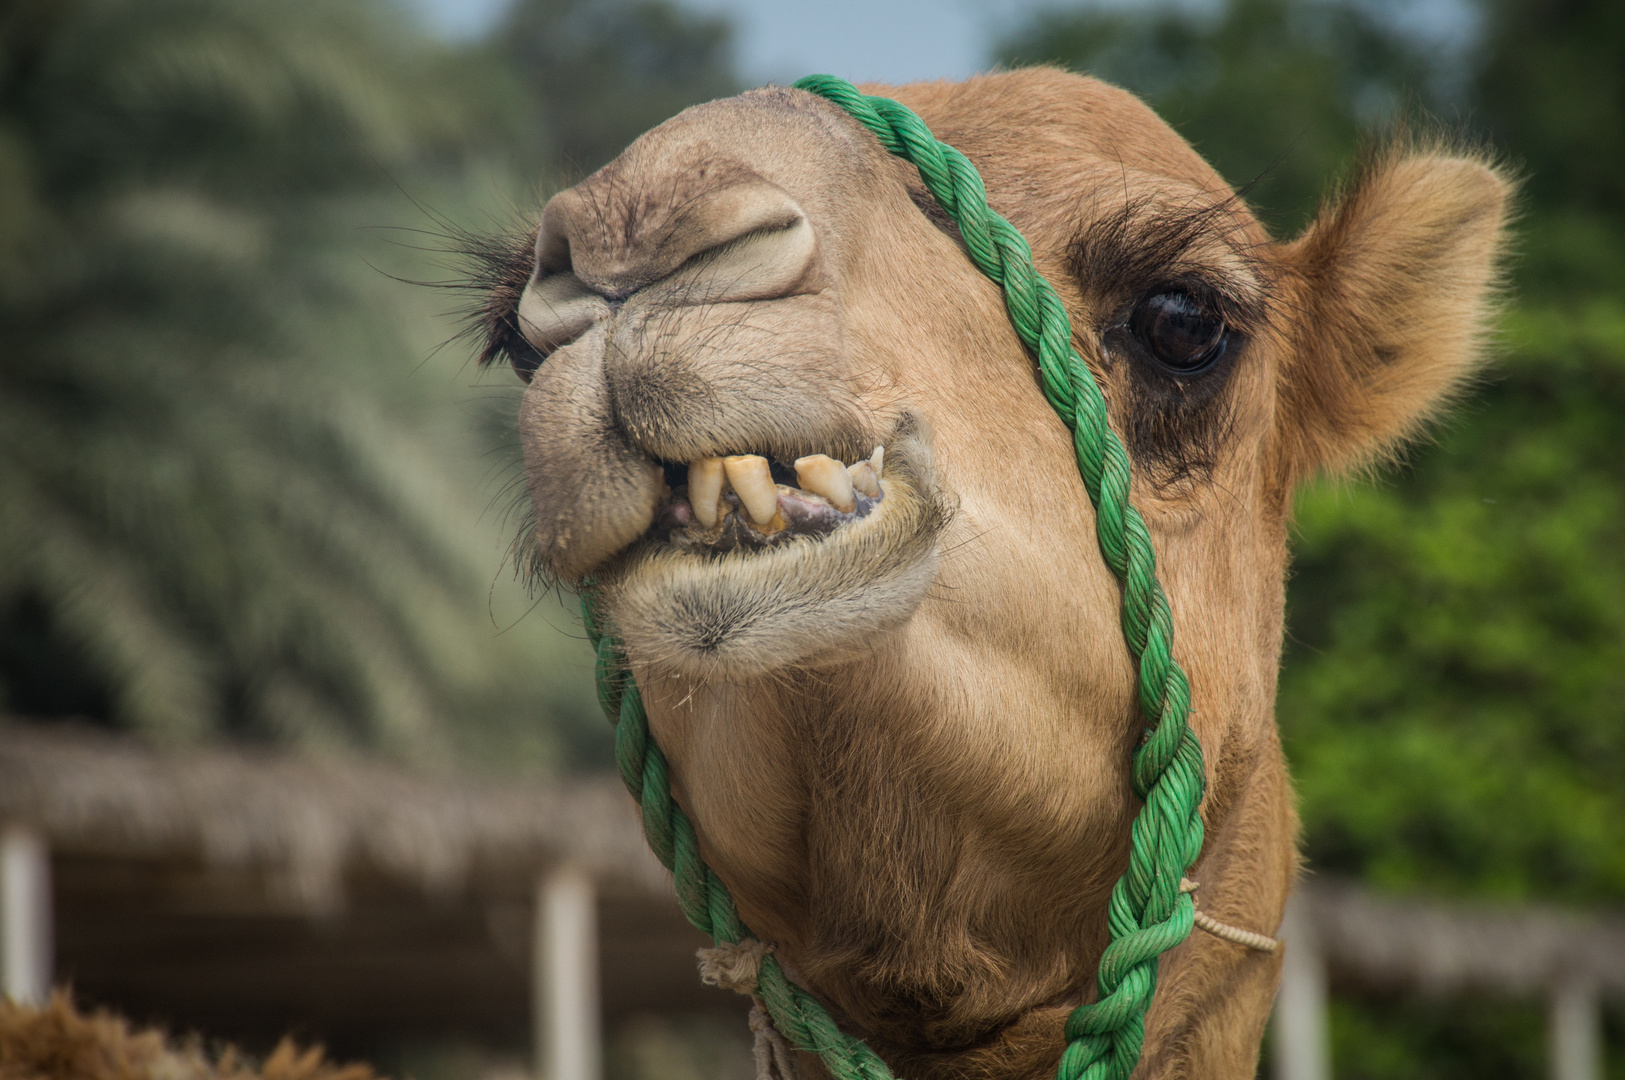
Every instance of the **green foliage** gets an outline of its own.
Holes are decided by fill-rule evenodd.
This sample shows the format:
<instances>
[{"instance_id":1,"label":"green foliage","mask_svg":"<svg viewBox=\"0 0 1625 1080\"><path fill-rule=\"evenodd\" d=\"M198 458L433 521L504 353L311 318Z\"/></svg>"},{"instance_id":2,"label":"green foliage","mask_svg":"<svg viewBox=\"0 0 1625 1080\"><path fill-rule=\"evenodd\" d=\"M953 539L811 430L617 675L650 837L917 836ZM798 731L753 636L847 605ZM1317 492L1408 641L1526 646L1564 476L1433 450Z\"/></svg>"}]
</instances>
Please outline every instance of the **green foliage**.
<instances>
[{"instance_id":1,"label":"green foliage","mask_svg":"<svg viewBox=\"0 0 1625 1080\"><path fill-rule=\"evenodd\" d=\"M406 310L423 304L367 266L357 253L356 221L389 221L393 176L458 161L469 121L454 97L439 91L450 61L358 4L311 0L37 0L12 6L0 21L0 506L0 690L11 713L82 714L173 741L226 733L312 746L369 746L424 761L471 740L451 720L544 714L562 699L544 680L504 678L495 658L518 659L496 636L484 604L495 555L489 535L469 531L482 503L464 494L480 467L460 434L436 429L425 400L447 387L405 384L432 333ZM546 632L527 643L559 656Z\"/></svg>"},{"instance_id":2,"label":"green foliage","mask_svg":"<svg viewBox=\"0 0 1625 1080\"><path fill-rule=\"evenodd\" d=\"M1487 20L1488 45L1475 80L1475 100L1483 124L1496 141L1530 163L1525 194L1539 208L1558 207L1618 222L1625 212L1625 122L1625 8L1611 0L1482 0Z\"/></svg>"},{"instance_id":3,"label":"green foliage","mask_svg":"<svg viewBox=\"0 0 1625 1080\"><path fill-rule=\"evenodd\" d=\"M741 88L731 70L731 26L721 17L695 15L670 0L518 0L506 23L495 36L503 55L520 75L535 112L524 162L550 164L577 178L605 164L640 134L692 104L735 93Z\"/></svg>"},{"instance_id":4,"label":"green foliage","mask_svg":"<svg viewBox=\"0 0 1625 1080\"><path fill-rule=\"evenodd\" d=\"M1526 299L1557 300L1576 294L1615 292L1625 283L1625 7L1608 0L1484 0L1489 42L1474 82L1475 116L1496 145L1508 149L1525 172L1524 201L1529 214L1522 227L1523 248L1518 268L1519 291Z\"/></svg>"},{"instance_id":5,"label":"green foliage","mask_svg":"<svg viewBox=\"0 0 1625 1080\"><path fill-rule=\"evenodd\" d=\"M1466 1000L1347 994L1331 1002L1331 1031L1337 1080L1483 1080L1540 1080L1547 1076L1545 1016L1539 1003L1475 996Z\"/></svg>"},{"instance_id":6,"label":"green foliage","mask_svg":"<svg viewBox=\"0 0 1625 1080\"><path fill-rule=\"evenodd\" d=\"M1302 797L1311 865L1397 887L1604 902L1625 896L1625 738L1618 705L1625 697L1625 464L1618 452L1619 417L1625 414L1625 304L1601 299L1582 306L1521 311L1508 321L1509 355L1486 386L1398 480L1380 485L1320 485L1300 498L1296 574L1289 594L1291 631L1278 714Z\"/></svg>"},{"instance_id":7,"label":"green foliage","mask_svg":"<svg viewBox=\"0 0 1625 1080\"><path fill-rule=\"evenodd\" d=\"M1136 12L1089 9L1047 11L998 50L999 61L1012 65L1054 63L1088 72L1141 94L1231 182L1242 187L1268 223L1291 231L1311 216L1329 178L1343 171L1351 160L1362 128L1390 121L1414 104L1422 91L1431 99L1444 92L1426 80L1429 57L1415 51L1364 7L1288 0L1237 0L1205 18L1171 8Z\"/></svg>"}]
</instances>

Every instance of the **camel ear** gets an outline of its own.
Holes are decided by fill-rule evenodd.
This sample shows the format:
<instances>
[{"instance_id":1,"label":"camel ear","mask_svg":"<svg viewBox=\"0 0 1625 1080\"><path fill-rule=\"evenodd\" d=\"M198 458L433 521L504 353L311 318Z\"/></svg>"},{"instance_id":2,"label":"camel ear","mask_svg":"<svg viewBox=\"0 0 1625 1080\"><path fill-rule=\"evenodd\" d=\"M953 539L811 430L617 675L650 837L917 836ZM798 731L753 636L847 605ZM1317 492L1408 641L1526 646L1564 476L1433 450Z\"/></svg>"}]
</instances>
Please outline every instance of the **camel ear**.
<instances>
[{"instance_id":1,"label":"camel ear","mask_svg":"<svg viewBox=\"0 0 1625 1080\"><path fill-rule=\"evenodd\" d=\"M1306 233L1285 248L1286 264L1282 282L1293 339L1280 375L1277 445L1287 479L1298 480L1318 471L1357 468L1392 453L1444 405L1481 363L1493 313L1511 181L1493 166L1471 156L1397 148L1374 158L1340 196L1328 202Z\"/></svg>"}]
</instances>

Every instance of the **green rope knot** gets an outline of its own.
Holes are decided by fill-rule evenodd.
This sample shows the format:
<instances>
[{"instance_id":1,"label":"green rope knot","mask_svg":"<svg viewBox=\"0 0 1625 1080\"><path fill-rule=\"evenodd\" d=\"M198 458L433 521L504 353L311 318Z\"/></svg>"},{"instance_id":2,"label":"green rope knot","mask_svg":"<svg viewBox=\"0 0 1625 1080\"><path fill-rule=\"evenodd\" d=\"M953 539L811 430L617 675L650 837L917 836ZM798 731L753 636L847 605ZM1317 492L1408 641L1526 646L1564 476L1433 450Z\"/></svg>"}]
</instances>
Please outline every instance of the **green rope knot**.
<instances>
[{"instance_id":1,"label":"green rope knot","mask_svg":"<svg viewBox=\"0 0 1625 1080\"><path fill-rule=\"evenodd\" d=\"M872 133L886 150L915 164L927 189L956 223L975 266L1002 289L1012 325L1037 360L1040 388L1073 435L1079 472L1096 513L1097 539L1104 558L1123 586L1121 628L1138 668L1139 703L1149 734L1133 756L1130 784L1143 803L1132 824L1129 866L1112 890L1108 912L1110 938L1096 973L1096 1001L1076 1008L1067 1021L1057 1080L1126 1080L1139 1060L1160 954L1184 941L1193 927L1194 902L1179 886L1201 851L1204 831L1198 811L1205 785L1201 748L1188 723L1191 693L1184 673L1172 655L1172 621L1147 528L1129 499L1131 473L1127 451L1109 425L1105 401L1088 367L1073 348L1070 318L1051 284L1036 270L1030 247L1015 227L990 208L978 170L960 151L936 140L918 116L897 101L864 95L843 79L816 74L794 84L839 106ZM722 944L748 937L727 888L700 857L693 825L671 797L666 760L648 733L646 713L620 644L602 630L588 589L582 598L584 622L596 652L599 701L616 729L616 760L624 783L642 810L644 832L657 857L674 875L677 897L687 919ZM893 1080L889 1068L863 1041L842 1033L816 999L788 979L770 952L759 964L756 992L780 1032L799 1050L818 1054L836 1080Z\"/></svg>"}]
</instances>

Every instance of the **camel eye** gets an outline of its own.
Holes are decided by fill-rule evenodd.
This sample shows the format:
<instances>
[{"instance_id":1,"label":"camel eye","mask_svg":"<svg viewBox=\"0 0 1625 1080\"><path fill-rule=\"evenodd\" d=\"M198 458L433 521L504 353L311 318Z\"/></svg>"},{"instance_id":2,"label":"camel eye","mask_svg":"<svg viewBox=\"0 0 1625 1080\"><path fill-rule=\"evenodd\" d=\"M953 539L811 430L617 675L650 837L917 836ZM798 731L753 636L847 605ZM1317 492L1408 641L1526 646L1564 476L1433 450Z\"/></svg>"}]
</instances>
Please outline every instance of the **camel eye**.
<instances>
[{"instance_id":1,"label":"camel eye","mask_svg":"<svg viewBox=\"0 0 1625 1080\"><path fill-rule=\"evenodd\" d=\"M1130 318L1130 330L1152 357L1175 374L1190 375L1206 370L1224 354L1228 339L1227 330L1223 320L1213 315L1188 293L1181 291L1155 293L1139 303Z\"/></svg>"}]
</instances>

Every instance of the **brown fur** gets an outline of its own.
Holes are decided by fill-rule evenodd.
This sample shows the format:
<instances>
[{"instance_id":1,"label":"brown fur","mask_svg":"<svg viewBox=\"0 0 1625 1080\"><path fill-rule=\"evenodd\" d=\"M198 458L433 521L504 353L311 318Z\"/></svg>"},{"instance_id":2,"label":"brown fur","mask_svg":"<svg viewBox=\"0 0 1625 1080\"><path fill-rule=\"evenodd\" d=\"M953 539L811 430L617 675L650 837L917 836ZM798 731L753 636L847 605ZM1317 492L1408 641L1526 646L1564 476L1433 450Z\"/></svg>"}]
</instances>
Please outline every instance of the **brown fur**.
<instances>
[{"instance_id":1,"label":"brown fur","mask_svg":"<svg viewBox=\"0 0 1625 1080\"><path fill-rule=\"evenodd\" d=\"M155 1030L132 1030L126 1021L103 1012L87 1016L77 1010L67 994L59 990L45 1007L22 1006L0 997L0 1080L374 1080L375 1074L364 1065L336 1065L326 1060L320 1047L301 1050L285 1039L263 1063L256 1064L230 1048L216 1055L207 1054L195 1041L177 1045Z\"/></svg>"},{"instance_id":2,"label":"brown fur","mask_svg":"<svg viewBox=\"0 0 1625 1080\"><path fill-rule=\"evenodd\" d=\"M976 271L910 171L835 107L801 92L772 88L692 109L638 140L620 159L548 204L518 322L536 349L556 348L527 391L521 412L541 571L571 581L591 574L625 644L681 801L746 920L839 1018L911 1080L1045 1077L1055 1069L1066 1012L1089 995L1134 811L1127 761L1143 727L1119 623L1120 589L1102 561L1068 433L1044 399L996 288ZM1476 157L1405 147L1378 158L1298 241L1276 244L1205 161L1134 97L1091 79L1040 69L888 89L980 168L993 206L1020 228L1072 314L1075 345L1095 372L1138 466L1134 495L1156 545L1207 764L1206 847L1195 869L1201 907L1236 926L1274 933L1297 868L1293 800L1273 720L1292 487L1306 476L1371 460L1413 432L1479 361L1508 182ZM859 455L886 443L888 495L876 513L821 540L707 559L642 540L665 488L657 464L730 453ZM1198 933L1165 957L1139 1076L1251 1077L1281 960ZM1126 326L1137 299L1169 286L1188 290L1233 328L1235 346L1211 377L1176 378L1154 368Z\"/></svg>"}]
</instances>

